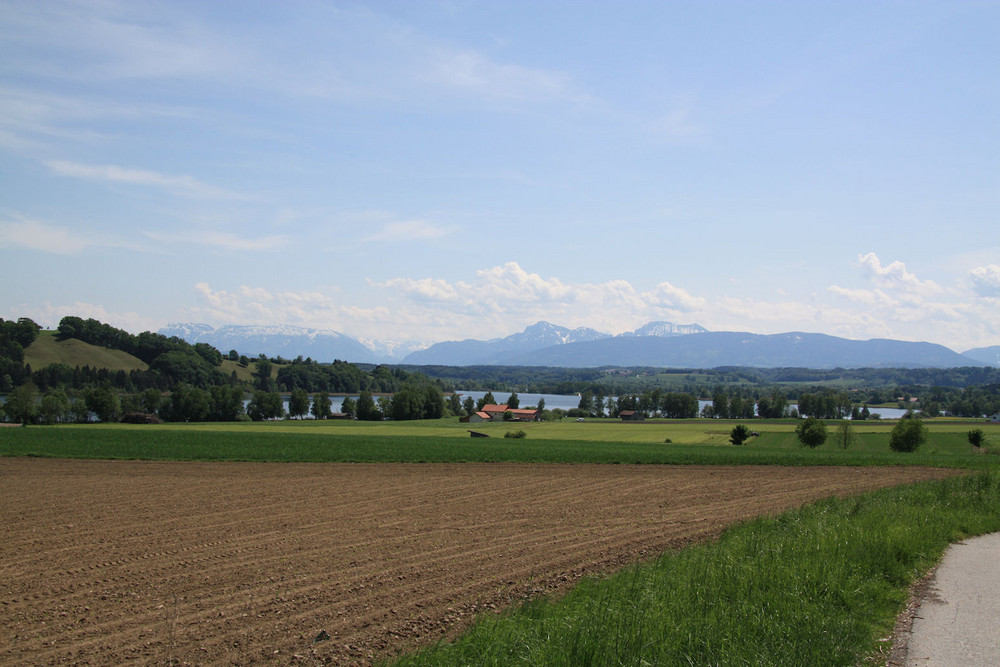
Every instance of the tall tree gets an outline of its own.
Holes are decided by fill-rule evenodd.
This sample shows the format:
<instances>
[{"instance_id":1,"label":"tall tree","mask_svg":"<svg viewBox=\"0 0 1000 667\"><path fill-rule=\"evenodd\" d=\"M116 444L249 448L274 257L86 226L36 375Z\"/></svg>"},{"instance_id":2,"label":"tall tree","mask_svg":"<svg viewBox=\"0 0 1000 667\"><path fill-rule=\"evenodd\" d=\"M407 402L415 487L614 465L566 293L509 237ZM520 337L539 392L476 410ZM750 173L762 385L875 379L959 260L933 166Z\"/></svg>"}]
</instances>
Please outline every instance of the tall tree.
<instances>
[{"instance_id":1,"label":"tall tree","mask_svg":"<svg viewBox=\"0 0 1000 667\"><path fill-rule=\"evenodd\" d=\"M114 388L110 384L106 384L98 388L93 388L85 392L84 399L88 410L96 415L99 420L104 423L115 421L119 415L120 407L120 403L118 395Z\"/></svg>"},{"instance_id":2,"label":"tall tree","mask_svg":"<svg viewBox=\"0 0 1000 667\"><path fill-rule=\"evenodd\" d=\"M256 368L253 374L255 381L255 387L266 391L270 391L273 385L272 372L272 363L267 358L259 358L256 363Z\"/></svg>"},{"instance_id":3,"label":"tall tree","mask_svg":"<svg viewBox=\"0 0 1000 667\"><path fill-rule=\"evenodd\" d=\"M327 392L323 391L314 394L312 403L311 412L315 419L327 419L331 411L331 401ZM346 403L349 397L344 399L345 407L346 408ZM341 409L346 413L347 409Z\"/></svg>"},{"instance_id":4,"label":"tall tree","mask_svg":"<svg viewBox=\"0 0 1000 667\"><path fill-rule=\"evenodd\" d=\"M370 391L361 391L357 403L357 419L367 421L374 421L381 420L382 416L377 407Z\"/></svg>"},{"instance_id":5,"label":"tall tree","mask_svg":"<svg viewBox=\"0 0 1000 667\"><path fill-rule=\"evenodd\" d=\"M9 420L13 422L19 422L23 424L29 424L33 422L37 412L36 395L33 385L22 385L13 389L7 397L6 403L2 406Z\"/></svg>"},{"instance_id":6,"label":"tall tree","mask_svg":"<svg viewBox=\"0 0 1000 667\"><path fill-rule=\"evenodd\" d=\"M357 401L349 396L348 396L343 399L341 407L341 412L349 417L353 420L357 415Z\"/></svg>"},{"instance_id":7,"label":"tall tree","mask_svg":"<svg viewBox=\"0 0 1000 667\"><path fill-rule=\"evenodd\" d=\"M482 410L483 407L487 405L493 405L497 403L491 391L487 391L483 397L479 399L476 403L476 411Z\"/></svg>"},{"instance_id":8,"label":"tall tree","mask_svg":"<svg viewBox=\"0 0 1000 667\"><path fill-rule=\"evenodd\" d=\"M301 419L309 411L309 397L307 391L301 388L298 388L291 391L289 402L289 414L293 417L297 417Z\"/></svg>"},{"instance_id":9,"label":"tall tree","mask_svg":"<svg viewBox=\"0 0 1000 667\"><path fill-rule=\"evenodd\" d=\"M247 408L247 414L255 421L278 418L284 416L284 409L281 396L278 392L270 392L259 389L254 391L250 402Z\"/></svg>"}]
</instances>

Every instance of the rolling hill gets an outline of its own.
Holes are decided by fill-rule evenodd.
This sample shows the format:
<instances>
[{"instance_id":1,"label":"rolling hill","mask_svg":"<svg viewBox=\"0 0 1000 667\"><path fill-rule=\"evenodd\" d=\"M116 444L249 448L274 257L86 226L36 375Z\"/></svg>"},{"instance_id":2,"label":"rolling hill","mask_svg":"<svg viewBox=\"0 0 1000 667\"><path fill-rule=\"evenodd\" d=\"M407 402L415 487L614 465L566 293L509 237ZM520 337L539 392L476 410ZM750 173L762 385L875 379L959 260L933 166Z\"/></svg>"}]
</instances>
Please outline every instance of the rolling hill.
<instances>
[{"instance_id":1,"label":"rolling hill","mask_svg":"<svg viewBox=\"0 0 1000 667\"><path fill-rule=\"evenodd\" d=\"M97 346L72 338L62 341L57 340L55 331L41 331L33 343L24 350L24 360L34 369L40 369L52 363L62 363L72 368L87 366L94 368L104 368L116 372L120 370L127 372L134 370L148 370L148 364L125 352Z\"/></svg>"}]
</instances>

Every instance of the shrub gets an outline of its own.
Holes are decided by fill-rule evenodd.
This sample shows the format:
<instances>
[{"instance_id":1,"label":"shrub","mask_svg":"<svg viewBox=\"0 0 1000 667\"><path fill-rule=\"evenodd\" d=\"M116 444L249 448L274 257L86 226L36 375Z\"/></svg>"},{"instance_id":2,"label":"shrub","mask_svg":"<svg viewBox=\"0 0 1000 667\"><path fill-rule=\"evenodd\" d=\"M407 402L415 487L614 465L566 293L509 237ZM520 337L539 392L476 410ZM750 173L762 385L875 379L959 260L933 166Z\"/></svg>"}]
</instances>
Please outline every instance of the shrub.
<instances>
[{"instance_id":1,"label":"shrub","mask_svg":"<svg viewBox=\"0 0 1000 667\"><path fill-rule=\"evenodd\" d=\"M808 417L797 426L795 432L801 444L811 448L815 448L821 445L826 441L827 435L827 431L825 423L819 419L814 417Z\"/></svg>"},{"instance_id":2,"label":"shrub","mask_svg":"<svg viewBox=\"0 0 1000 667\"><path fill-rule=\"evenodd\" d=\"M981 429L973 429L968 432L967 437L970 444L976 448L980 448L985 438L985 432Z\"/></svg>"},{"instance_id":3,"label":"shrub","mask_svg":"<svg viewBox=\"0 0 1000 667\"><path fill-rule=\"evenodd\" d=\"M730 434L730 440L733 445L743 445L751 436L750 429L744 425L740 424L733 428Z\"/></svg>"},{"instance_id":4,"label":"shrub","mask_svg":"<svg viewBox=\"0 0 1000 667\"><path fill-rule=\"evenodd\" d=\"M920 420L912 418L908 419L904 418L899 421L893 428L890 434L890 447L893 451L902 452L913 452L922 444L926 441L927 435L927 428Z\"/></svg>"},{"instance_id":5,"label":"shrub","mask_svg":"<svg viewBox=\"0 0 1000 667\"><path fill-rule=\"evenodd\" d=\"M164 422L157 415L148 413L136 412L131 412L123 415L120 419L120 423L137 424L160 424Z\"/></svg>"},{"instance_id":6,"label":"shrub","mask_svg":"<svg viewBox=\"0 0 1000 667\"><path fill-rule=\"evenodd\" d=\"M521 439L526 438L526 432L522 430L516 431L509 431L505 434L504 438Z\"/></svg>"}]
</instances>

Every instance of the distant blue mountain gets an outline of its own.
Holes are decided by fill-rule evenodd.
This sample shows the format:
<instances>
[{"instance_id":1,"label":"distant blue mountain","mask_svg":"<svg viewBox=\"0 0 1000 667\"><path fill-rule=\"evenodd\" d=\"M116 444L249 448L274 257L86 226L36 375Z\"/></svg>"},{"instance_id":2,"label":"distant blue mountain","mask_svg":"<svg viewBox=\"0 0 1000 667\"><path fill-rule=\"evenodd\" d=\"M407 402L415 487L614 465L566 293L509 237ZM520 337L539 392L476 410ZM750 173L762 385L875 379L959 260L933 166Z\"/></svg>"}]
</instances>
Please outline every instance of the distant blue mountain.
<instances>
[{"instance_id":1,"label":"distant blue mountain","mask_svg":"<svg viewBox=\"0 0 1000 667\"><path fill-rule=\"evenodd\" d=\"M587 328L570 329L541 321L528 327L522 332L505 337L483 341L471 339L438 343L425 349L412 352L403 359L403 364L426 365L475 365L504 363L500 360L506 356L526 354L541 349L581 342L591 341L610 337L610 335Z\"/></svg>"},{"instance_id":2,"label":"distant blue mountain","mask_svg":"<svg viewBox=\"0 0 1000 667\"><path fill-rule=\"evenodd\" d=\"M961 355L939 344L881 339L862 341L808 333L788 333L769 335L735 332L709 332L697 324L679 325L667 322L652 322L631 332L615 336L587 328L570 329L541 321L509 336L487 340L448 341L417 350L414 343L362 341L334 331L287 326L225 326L216 328L203 324L171 324L158 333L179 337L191 343L206 342L225 353L233 349L248 356L310 357L323 363L338 359L359 363L399 363L417 365L493 365L570 367L629 366L712 368L723 366L828 368L890 367L943 368L970 366L998 366L1000 346L970 350Z\"/></svg>"},{"instance_id":3,"label":"distant blue mountain","mask_svg":"<svg viewBox=\"0 0 1000 667\"><path fill-rule=\"evenodd\" d=\"M252 357L263 354L269 357L280 356L291 360L301 356L324 362L330 362L337 359L361 363L379 362L381 358L375 351L353 338L334 331L310 329L281 325L243 326L229 325L216 328L203 324L171 324L158 331L162 335L178 337L190 343L204 342L210 344L224 354L233 349L242 354Z\"/></svg>"},{"instance_id":4,"label":"distant blue mountain","mask_svg":"<svg viewBox=\"0 0 1000 667\"><path fill-rule=\"evenodd\" d=\"M440 343L404 357L403 364L467 365L510 365L568 367L633 366L708 368L723 366L828 368L891 367L955 367L989 364L957 353L938 344L880 339L860 341L819 334L797 332L769 335L735 332L709 332L697 325L678 326L667 323L651 323L631 333L613 337L588 330L588 335L577 338L563 335L552 345L550 335L528 336L529 331L543 333L553 329L561 333L569 331L543 322L510 337L485 341L470 340Z\"/></svg>"},{"instance_id":5,"label":"distant blue mountain","mask_svg":"<svg viewBox=\"0 0 1000 667\"><path fill-rule=\"evenodd\" d=\"M912 368L981 365L943 346L924 342L910 342L882 339L862 341L845 339L827 335L796 332L770 335L734 332L707 332L669 337L622 337L537 350L517 358L518 365L578 367L617 366L644 366L706 368L725 366L830 368L893 367ZM505 364L514 364L515 359L508 357L501 360Z\"/></svg>"},{"instance_id":6,"label":"distant blue mountain","mask_svg":"<svg viewBox=\"0 0 1000 667\"><path fill-rule=\"evenodd\" d=\"M996 367L1000 367L1000 344L994 346L978 348L969 350L963 353L963 356L975 362Z\"/></svg>"}]
</instances>

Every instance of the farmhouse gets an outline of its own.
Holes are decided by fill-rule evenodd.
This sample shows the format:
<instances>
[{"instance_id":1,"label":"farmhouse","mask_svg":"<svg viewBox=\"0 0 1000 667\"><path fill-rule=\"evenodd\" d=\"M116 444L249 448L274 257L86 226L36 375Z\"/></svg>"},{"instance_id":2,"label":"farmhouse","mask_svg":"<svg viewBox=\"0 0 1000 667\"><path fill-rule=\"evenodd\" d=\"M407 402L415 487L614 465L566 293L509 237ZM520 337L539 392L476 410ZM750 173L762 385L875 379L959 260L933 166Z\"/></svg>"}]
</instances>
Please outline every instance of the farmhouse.
<instances>
[{"instance_id":1,"label":"farmhouse","mask_svg":"<svg viewBox=\"0 0 1000 667\"><path fill-rule=\"evenodd\" d=\"M634 410L624 410L619 413L620 418L624 421L642 421L644 417L642 413Z\"/></svg>"},{"instance_id":2,"label":"farmhouse","mask_svg":"<svg viewBox=\"0 0 1000 667\"><path fill-rule=\"evenodd\" d=\"M537 421L539 417L539 410L512 409L506 404L497 405L493 404L483 406L482 410L473 413L469 418L469 422L500 421L504 421L504 413L509 412L513 421Z\"/></svg>"}]
</instances>

